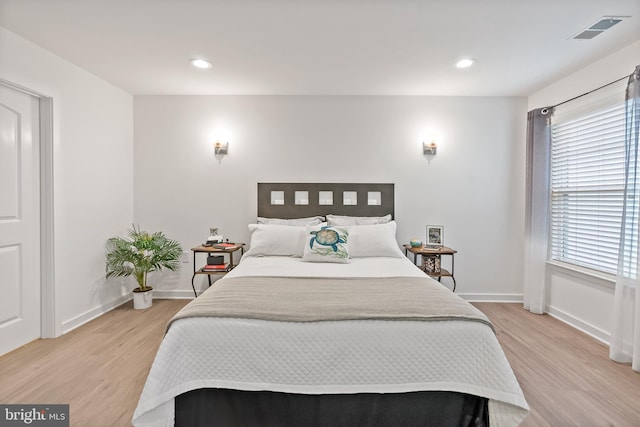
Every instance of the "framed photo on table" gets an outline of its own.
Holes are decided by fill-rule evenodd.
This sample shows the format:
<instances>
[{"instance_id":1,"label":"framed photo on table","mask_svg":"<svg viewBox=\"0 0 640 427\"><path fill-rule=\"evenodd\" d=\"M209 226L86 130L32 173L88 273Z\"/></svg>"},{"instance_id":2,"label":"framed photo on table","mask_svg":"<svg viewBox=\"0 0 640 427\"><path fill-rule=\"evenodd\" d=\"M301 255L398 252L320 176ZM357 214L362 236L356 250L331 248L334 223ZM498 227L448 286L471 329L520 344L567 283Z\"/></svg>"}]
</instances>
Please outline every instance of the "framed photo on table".
<instances>
[{"instance_id":1,"label":"framed photo on table","mask_svg":"<svg viewBox=\"0 0 640 427\"><path fill-rule=\"evenodd\" d=\"M429 246L438 247L444 245L444 227L437 225L427 225L426 230L426 245Z\"/></svg>"}]
</instances>

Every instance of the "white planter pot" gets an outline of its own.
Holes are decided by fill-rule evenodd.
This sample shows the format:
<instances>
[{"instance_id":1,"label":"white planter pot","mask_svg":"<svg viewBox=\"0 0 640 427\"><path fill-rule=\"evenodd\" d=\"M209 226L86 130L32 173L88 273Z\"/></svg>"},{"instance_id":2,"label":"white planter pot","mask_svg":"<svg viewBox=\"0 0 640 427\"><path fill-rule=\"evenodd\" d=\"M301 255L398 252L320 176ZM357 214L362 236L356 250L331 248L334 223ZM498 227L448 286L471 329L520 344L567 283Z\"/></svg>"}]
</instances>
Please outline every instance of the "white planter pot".
<instances>
[{"instance_id":1,"label":"white planter pot","mask_svg":"<svg viewBox=\"0 0 640 427\"><path fill-rule=\"evenodd\" d=\"M146 290L148 291L141 292L134 290L133 293L133 299L134 309L144 309L148 308L152 306L153 299L152 294L152 289Z\"/></svg>"}]
</instances>

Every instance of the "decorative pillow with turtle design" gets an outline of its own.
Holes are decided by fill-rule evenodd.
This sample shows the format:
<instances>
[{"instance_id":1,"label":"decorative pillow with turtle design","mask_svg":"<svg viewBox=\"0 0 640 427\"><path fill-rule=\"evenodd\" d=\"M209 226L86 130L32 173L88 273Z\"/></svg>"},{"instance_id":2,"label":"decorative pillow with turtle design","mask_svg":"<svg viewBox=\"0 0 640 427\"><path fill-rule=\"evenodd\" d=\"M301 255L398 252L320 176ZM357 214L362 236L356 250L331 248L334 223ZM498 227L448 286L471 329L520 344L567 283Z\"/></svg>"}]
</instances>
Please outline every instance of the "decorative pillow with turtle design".
<instances>
[{"instance_id":1,"label":"decorative pillow with turtle design","mask_svg":"<svg viewBox=\"0 0 640 427\"><path fill-rule=\"evenodd\" d=\"M323 226L321 227L316 226L306 227L306 240L302 260L310 262L350 263L347 243L348 239L348 229L340 227Z\"/></svg>"}]
</instances>

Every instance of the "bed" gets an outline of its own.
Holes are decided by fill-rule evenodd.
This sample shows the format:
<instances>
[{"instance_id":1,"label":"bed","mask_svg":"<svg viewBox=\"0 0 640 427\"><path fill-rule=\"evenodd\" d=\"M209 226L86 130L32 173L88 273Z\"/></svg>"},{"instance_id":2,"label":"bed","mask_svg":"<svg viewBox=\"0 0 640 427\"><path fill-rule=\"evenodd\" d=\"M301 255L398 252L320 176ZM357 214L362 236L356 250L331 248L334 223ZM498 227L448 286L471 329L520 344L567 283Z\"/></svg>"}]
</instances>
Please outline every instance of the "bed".
<instances>
[{"instance_id":1,"label":"bed","mask_svg":"<svg viewBox=\"0 0 640 427\"><path fill-rule=\"evenodd\" d=\"M332 209L337 215L319 216L288 207L289 212L265 212L260 205L279 206L282 194L277 183L259 186L258 223L251 225L251 245L238 266L179 312L170 322L145 384L133 421L136 426L205 426L517 426L529 411L520 387L497 340L491 322L478 310L422 272L402 254L395 240L396 225L388 206L363 211ZM385 184L384 192L362 183L364 193L355 190L356 198L375 204L393 197L393 184ZM346 184L324 184L335 190L312 190L305 195L288 184L284 199L318 204L308 193L354 188Z\"/></svg>"}]
</instances>

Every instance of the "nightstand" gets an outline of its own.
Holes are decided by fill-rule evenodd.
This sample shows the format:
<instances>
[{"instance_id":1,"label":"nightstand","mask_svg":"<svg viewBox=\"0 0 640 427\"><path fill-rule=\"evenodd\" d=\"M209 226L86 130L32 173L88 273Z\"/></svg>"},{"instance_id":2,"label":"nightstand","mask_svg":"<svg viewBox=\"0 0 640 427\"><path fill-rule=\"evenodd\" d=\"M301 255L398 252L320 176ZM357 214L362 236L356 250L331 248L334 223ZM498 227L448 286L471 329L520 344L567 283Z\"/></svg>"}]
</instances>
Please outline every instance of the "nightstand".
<instances>
[{"instance_id":1,"label":"nightstand","mask_svg":"<svg viewBox=\"0 0 640 427\"><path fill-rule=\"evenodd\" d=\"M241 251L240 258L244 253L244 243L224 243L224 244L209 246L200 245L191 249L193 253L193 266L192 287L196 298L197 294L195 287L194 280L197 275L203 274L207 275L209 286L212 286L211 275L223 276L237 265L237 262L234 263L234 252ZM224 264L227 267L219 271L206 269L206 265L199 268L197 266L197 254L216 255L229 256L229 262Z\"/></svg>"},{"instance_id":2,"label":"nightstand","mask_svg":"<svg viewBox=\"0 0 640 427\"><path fill-rule=\"evenodd\" d=\"M450 277L453 281L453 292L455 292L456 286L456 281L454 275L454 256L458 251L445 246L433 247L428 247L424 246L418 247L413 247L408 244L402 245L405 249L405 256L409 252L413 253L414 263L417 263L417 255L420 255L422 259L421 269L429 276L441 281L442 277ZM446 255L451 256L451 271L442 268L440 264L442 255Z\"/></svg>"}]
</instances>

